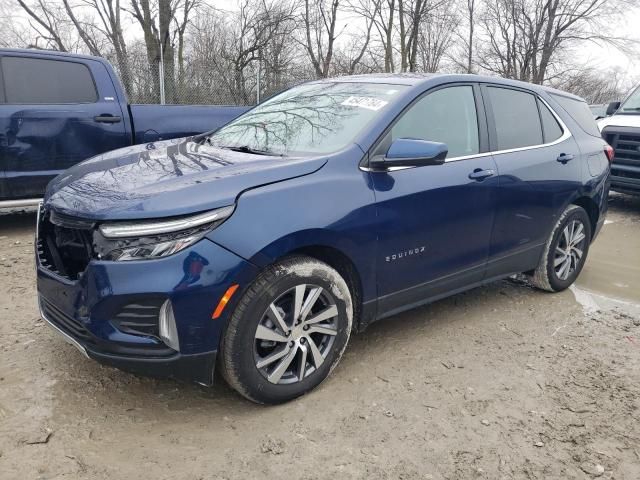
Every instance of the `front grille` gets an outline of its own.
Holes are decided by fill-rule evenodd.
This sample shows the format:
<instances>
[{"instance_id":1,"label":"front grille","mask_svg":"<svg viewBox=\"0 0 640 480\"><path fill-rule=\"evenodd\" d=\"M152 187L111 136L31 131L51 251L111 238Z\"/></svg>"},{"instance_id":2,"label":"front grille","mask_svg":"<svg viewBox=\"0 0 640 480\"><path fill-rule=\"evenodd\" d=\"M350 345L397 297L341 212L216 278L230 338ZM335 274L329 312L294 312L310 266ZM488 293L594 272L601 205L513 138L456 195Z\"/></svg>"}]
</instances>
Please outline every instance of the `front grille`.
<instances>
[{"instance_id":1,"label":"front grille","mask_svg":"<svg viewBox=\"0 0 640 480\"><path fill-rule=\"evenodd\" d=\"M138 345L131 343L105 340L92 335L87 329L82 322L66 314L53 304L41 297L40 300L40 306L43 316L66 334L78 341L83 345L88 346L91 351L107 354L111 354L135 357L160 358L170 357L176 352L158 340L144 345Z\"/></svg>"},{"instance_id":2,"label":"front grille","mask_svg":"<svg viewBox=\"0 0 640 480\"><path fill-rule=\"evenodd\" d=\"M603 131L603 138L614 148L615 154L612 167L614 169L616 164L640 167L640 129L628 128L605 128ZM639 171L638 177L640 177Z\"/></svg>"},{"instance_id":3,"label":"front grille","mask_svg":"<svg viewBox=\"0 0 640 480\"><path fill-rule=\"evenodd\" d=\"M93 229L93 223L82 220L55 214L45 210L41 205L38 217L38 232L36 240L36 250L39 262L41 266L58 275L71 280L77 280L86 267L93 256L92 235Z\"/></svg>"},{"instance_id":4,"label":"front grille","mask_svg":"<svg viewBox=\"0 0 640 480\"><path fill-rule=\"evenodd\" d=\"M40 301L40 306L44 317L54 324L63 331L75 339L91 343L91 337L88 331L80 321L66 314L58 308L46 300L41 298Z\"/></svg>"}]
</instances>

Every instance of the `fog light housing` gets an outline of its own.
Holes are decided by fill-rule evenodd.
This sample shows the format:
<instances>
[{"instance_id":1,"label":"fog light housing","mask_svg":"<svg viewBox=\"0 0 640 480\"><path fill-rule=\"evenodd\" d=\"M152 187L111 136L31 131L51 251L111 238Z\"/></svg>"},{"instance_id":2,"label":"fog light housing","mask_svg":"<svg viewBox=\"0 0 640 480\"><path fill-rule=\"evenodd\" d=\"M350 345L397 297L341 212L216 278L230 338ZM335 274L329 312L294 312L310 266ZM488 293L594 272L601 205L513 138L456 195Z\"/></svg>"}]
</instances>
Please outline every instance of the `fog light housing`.
<instances>
[{"instance_id":1,"label":"fog light housing","mask_svg":"<svg viewBox=\"0 0 640 480\"><path fill-rule=\"evenodd\" d=\"M163 342L169 347L179 352L179 339L173 311L172 305L170 300L166 300L161 307L159 317L159 335Z\"/></svg>"}]
</instances>

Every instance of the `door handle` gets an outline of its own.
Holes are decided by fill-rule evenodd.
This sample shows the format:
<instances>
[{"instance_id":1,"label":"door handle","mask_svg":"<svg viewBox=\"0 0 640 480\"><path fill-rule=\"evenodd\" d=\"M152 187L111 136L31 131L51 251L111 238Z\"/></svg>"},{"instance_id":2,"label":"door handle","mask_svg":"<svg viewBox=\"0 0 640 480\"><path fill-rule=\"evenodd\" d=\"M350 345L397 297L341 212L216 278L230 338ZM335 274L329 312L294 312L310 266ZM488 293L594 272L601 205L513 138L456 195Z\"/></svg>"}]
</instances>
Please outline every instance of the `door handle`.
<instances>
[{"instance_id":1,"label":"door handle","mask_svg":"<svg viewBox=\"0 0 640 480\"><path fill-rule=\"evenodd\" d=\"M575 157L571 154L568 154L562 153L557 157L557 161L563 164L565 164L573 159Z\"/></svg>"},{"instance_id":2,"label":"door handle","mask_svg":"<svg viewBox=\"0 0 640 480\"><path fill-rule=\"evenodd\" d=\"M116 116L108 114L103 114L94 117L94 121L101 123L118 123L122 121L122 120L121 116Z\"/></svg>"},{"instance_id":3,"label":"door handle","mask_svg":"<svg viewBox=\"0 0 640 480\"><path fill-rule=\"evenodd\" d=\"M468 175L469 178L473 180L481 181L485 179L494 175L495 175L495 171L492 169L475 169L473 172Z\"/></svg>"}]
</instances>

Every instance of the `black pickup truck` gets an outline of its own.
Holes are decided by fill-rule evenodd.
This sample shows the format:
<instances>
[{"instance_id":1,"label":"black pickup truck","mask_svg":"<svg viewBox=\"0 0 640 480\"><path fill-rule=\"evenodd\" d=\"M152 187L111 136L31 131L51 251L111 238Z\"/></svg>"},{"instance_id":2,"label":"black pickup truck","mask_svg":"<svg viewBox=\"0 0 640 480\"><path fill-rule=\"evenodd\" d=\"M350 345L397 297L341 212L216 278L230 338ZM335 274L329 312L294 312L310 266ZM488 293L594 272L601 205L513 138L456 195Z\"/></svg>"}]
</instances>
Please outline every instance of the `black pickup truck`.
<instances>
[{"instance_id":1,"label":"black pickup truck","mask_svg":"<svg viewBox=\"0 0 640 480\"><path fill-rule=\"evenodd\" d=\"M43 194L47 184L53 177L73 165L100 153L132 145L164 139L184 137L218 128L245 111L249 107L166 105L129 105L126 95L112 66L104 58L49 51L0 49L0 207L15 207L35 204Z\"/></svg>"}]
</instances>

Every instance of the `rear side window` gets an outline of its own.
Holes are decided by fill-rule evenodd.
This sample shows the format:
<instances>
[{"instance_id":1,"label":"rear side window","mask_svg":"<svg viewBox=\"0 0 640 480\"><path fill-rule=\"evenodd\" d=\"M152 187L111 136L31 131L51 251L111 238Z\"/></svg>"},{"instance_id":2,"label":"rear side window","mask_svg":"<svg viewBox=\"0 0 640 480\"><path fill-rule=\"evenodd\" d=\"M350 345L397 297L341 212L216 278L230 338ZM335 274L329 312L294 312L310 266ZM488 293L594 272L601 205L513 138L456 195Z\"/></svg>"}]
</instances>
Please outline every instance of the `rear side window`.
<instances>
[{"instance_id":1,"label":"rear side window","mask_svg":"<svg viewBox=\"0 0 640 480\"><path fill-rule=\"evenodd\" d=\"M496 87L488 87L489 96L494 116L497 139L497 150L503 150L538 145L543 143L543 134L535 96L521 91Z\"/></svg>"},{"instance_id":2,"label":"rear side window","mask_svg":"<svg viewBox=\"0 0 640 480\"><path fill-rule=\"evenodd\" d=\"M539 107L543 130L544 140L545 143L549 143L554 141L558 139L562 136L563 132L561 127L556 119L549 109L543 102L539 101L538 103Z\"/></svg>"},{"instance_id":3,"label":"rear side window","mask_svg":"<svg viewBox=\"0 0 640 480\"><path fill-rule=\"evenodd\" d=\"M601 134L590 110L588 104L584 101L562 96L555 94L551 94L553 97L567 112L585 132L592 136L601 137Z\"/></svg>"},{"instance_id":4,"label":"rear side window","mask_svg":"<svg viewBox=\"0 0 640 480\"><path fill-rule=\"evenodd\" d=\"M59 104L92 103L97 101L97 93L93 78L87 66L76 62L20 57L2 57L2 68L5 97L5 102L11 104Z\"/></svg>"},{"instance_id":5,"label":"rear side window","mask_svg":"<svg viewBox=\"0 0 640 480\"><path fill-rule=\"evenodd\" d=\"M406 111L393 127L391 133L392 140L399 138L412 138L444 143L448 145L448 158L475 154L479 153L479 142L478 125L474 94L472 86L454 86L440 89L428 94L419 100Z\"/></svg>"}]
</instances>

